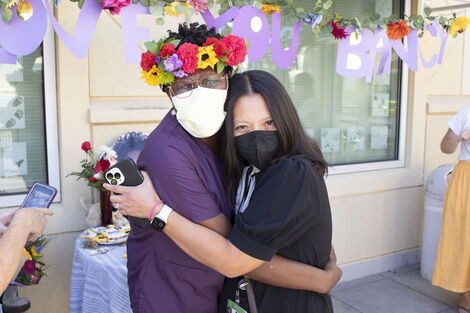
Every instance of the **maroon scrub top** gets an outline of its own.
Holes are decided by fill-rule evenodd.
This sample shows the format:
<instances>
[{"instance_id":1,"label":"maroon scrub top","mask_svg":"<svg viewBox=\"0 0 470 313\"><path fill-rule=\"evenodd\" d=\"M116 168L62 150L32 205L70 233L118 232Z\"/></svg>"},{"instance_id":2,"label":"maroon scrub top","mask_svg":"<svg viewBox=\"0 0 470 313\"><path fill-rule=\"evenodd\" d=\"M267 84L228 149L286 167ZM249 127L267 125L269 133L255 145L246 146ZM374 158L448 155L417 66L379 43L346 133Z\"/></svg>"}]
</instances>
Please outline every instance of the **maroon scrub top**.
<instances>
[{"instance_id":1,"label":"maroon scrub top","mask_svg":"<svg viewBox=\"0 0 470 313\"><path fill-rule=\"evenodd\" d=\"M224 278L221 274L194 260L173 243L167 235L162 232L158 232L149 224L143 227L138 227L131 222L132 229L127 243L128 253L128 280L132 310L136 313L217 313L217 298L223 286ZM224 214L230 219L231 208L222 184L220 162L211 149L200 140L189 135L178 123L175 116L169 112L158 126L149 136L138 160L139 169L146 170L162 200L180 214L195 222L200 222Z\"/></svg>"}]
</instances>

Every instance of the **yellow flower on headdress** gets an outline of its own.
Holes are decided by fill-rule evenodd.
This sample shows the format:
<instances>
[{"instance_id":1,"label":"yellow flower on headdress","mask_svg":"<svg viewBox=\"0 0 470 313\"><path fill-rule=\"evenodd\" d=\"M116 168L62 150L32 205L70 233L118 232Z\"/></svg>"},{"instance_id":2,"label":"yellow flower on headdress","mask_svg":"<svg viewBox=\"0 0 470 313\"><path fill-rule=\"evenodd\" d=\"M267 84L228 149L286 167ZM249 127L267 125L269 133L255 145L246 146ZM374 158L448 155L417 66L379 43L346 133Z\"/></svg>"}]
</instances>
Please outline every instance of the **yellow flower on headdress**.
<instances>
[{"instance_id":1,"label":"yellow flower on headdress","mask_svg":"<svg viewBox=\"0 0 470 313\"><path fill-rule=\"evenodd\" d=\"M276 5L266 4L262 4L262 5L261 9L263 13L268 15L274 13L280 13L281 11L280 7Z\"/></svg>"},{"instance_id":2,"label":"yellow flower on headdress","mask_svg":"<svg viewBox=\"0 0 470 313\"><path fill-rule=\"evenodd\" d=\"M167 16L180 16L185 12L181 13L178 13L177 6L189 7L185 4L187 3L175 1L170 4L165 6L164 9L164 14Z\"/></svg>"},{"instance_id":3,"label":"yellow flower on headdress","mask_svg":"<svg viewBox=\"0 0 470 313\"><path fill-rule=\"evenodd\" d=\"M200 69L204 69L208 67L209 66L213 69L215 68L214 67L219 61L215 52L212 45L204 47L199 47L198 58L198 64L197 68Z\"/></svg>"},{"instance_id":4,"label":"yellow flower on headdress","mask_svg":"<svg viewBox=\"0 0 470 313\"><path fill-rule=\"evenodd\" d=\"M31 254L25 249L23 249L23 254L27 259L31 260L32 258Z\"/></svg>"},{"instance_id":5,"label":"yellow flower on headdress","mask_svg":"<svg viewBox=\"0 0 470 313\"><path fill-rule=\"evenodd\" d=\"M448 31L450 35L456 35L465 31L470 24L470 18L466 17L467 16L462 16L461 17L457 17L457 18L452 20L451 24Z\"/></svg>"},{"instance_id":6,"label":"yellow flower on headdress","mask_svg":"<svg viewBox=\"0 0 470 313\"><path fill-rule=\"evenodd\" d=\"M141 71L142 76L140 77L145 80L146 83L152 86L157 86L161 84L161 82L159 76L159 75L162 71L159 69L154 64L151 70L147 72L145 71Z\"/></svg>"}]
</instances>

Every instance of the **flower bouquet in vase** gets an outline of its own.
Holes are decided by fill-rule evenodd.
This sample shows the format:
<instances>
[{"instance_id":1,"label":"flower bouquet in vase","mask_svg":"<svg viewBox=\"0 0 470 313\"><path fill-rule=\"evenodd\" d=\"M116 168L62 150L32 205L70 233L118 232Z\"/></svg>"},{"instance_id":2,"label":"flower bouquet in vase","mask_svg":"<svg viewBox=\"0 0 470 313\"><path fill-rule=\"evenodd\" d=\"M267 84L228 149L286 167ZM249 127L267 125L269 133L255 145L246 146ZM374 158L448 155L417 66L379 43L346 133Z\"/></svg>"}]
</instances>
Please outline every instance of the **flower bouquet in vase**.
<instances>
[{"instance_id":1,"label":"flower bouquet in vase","mask_svg":"<svg viewBox=\"0 0 470 313\"><path fill-rule=\"evenodd\" d=\"M81 179L87 181L88 186L97 189L100 193L101 224L101 225L106 226L112 224L112 212L113 210L112 205L109 199L110 193L103 188L104 178L102 174L117 162L117 155L115 151L108 147L103 145L98 147L98 148L95 152L92 148L90 141L86 141L82 143L81 148L86 154L86 158L80 162L81 166L81 171L77 172L73 172L66 176L76 176L78 181Z\"/></svg>"}]
</instances>

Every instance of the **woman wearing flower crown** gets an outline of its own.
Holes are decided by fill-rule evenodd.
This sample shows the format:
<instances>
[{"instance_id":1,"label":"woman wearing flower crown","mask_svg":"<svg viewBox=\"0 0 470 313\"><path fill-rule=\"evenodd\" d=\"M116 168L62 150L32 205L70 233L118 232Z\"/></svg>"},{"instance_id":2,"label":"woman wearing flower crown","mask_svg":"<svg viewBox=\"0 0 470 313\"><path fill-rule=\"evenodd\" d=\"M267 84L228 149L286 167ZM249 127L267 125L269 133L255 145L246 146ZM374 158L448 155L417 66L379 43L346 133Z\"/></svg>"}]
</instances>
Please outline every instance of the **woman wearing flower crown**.
<instances>
[{"instance_id":1,"label":"woman wearing flower crown","mask_svg":"<svg viewBox=\"0 0 470 313\"><path fill-rule=\"evenodd\" d=\"M231 229L232 207L226 195L222 181L222 168L215 152L218 146L217 134L225 119L224 104L227 96L228 80L233 68L242 62L247 54L245 41L239 37L231 35L223 37L204 25L180 25L177 33L169 32L169 38L156 42L146 43L148 51L142 55L142 77L150 85L161 86L171 99L173 107L154 131L150 134L138 160L139 167L150 175L142 186L129 188L135 196L138 189L155 187L165 202L190 221L222 236L227 236ZM164 222L168 217L168 211L162 211L154 218L162 202L158 201L145 209L146 213L138 217L148 217L150 223L140 228L133 224L128 241L128 279L132 309L139 313L162 312L180 313L195 312L213 313L217 311L217 298L222 290L224 277L216 271L192 258L181 249L163 232ZM276 256L271 261L249 275L256 279L274 285L295 289L301 289L324 293L329 291L341 275L333 257L323 270ZM128 193L121 195L114 195L110 198L118 209L128 209L125 199ZM105 186L108 190L115 191L121 186ZM209 247L212 242L204 242Z\"/></svg>"}]
</instances>

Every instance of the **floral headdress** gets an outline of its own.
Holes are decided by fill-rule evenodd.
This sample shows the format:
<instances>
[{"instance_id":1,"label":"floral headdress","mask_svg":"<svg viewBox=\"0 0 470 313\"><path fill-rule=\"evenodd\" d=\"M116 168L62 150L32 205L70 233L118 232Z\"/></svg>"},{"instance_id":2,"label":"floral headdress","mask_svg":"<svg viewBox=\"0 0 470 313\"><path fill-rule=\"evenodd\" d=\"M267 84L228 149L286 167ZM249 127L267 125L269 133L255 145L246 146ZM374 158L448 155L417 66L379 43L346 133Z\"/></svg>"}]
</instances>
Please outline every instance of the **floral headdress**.
<instances>
[{"instance_id":1,"label":"floral headdress","mask_svg":"<svg viewBox=\"0 0 470 313\"><path fill-rule=\"evenodd\" d=\"M147 51L142 54L140 65L142 69L141 74L146 83L152 86L165 85L171 84L175 79L185 77L191 74L195 73L196 69L206 69L208 66L220 74L228 66L235 67L244 61L247 54L247 44L243 38L233 35L228 35L220 39L213 37L208 38L201 46L187 42L180 44L181 41L173 38L162 39L158 42L154 41L150 41L145 43Z\"/></svg>"}]
</instances>

